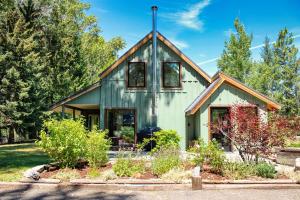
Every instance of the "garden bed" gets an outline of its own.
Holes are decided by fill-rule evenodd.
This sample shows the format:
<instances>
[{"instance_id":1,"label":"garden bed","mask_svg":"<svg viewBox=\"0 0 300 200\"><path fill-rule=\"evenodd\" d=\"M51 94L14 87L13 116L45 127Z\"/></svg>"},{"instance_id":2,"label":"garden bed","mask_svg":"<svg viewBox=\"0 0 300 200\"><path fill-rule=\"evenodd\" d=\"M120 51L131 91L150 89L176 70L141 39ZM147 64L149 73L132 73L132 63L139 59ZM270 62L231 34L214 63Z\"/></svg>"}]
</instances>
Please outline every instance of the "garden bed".
<instances>
[{"instance_id":1,"label":"garden bed","mask_svg":"<svg viewBox=\"0 0 300 200\"><path fill-rule=\"evenodd\" d=\"M99 172L99 176L91 177L89 174L93 169L87 166L83 166L82 168L72 169L67 168L63 169L58 169L51 171L45 171L40 174L40 178L43 180L48 179L60 179L61 182L69 182L79 184L166 184L191 183L190 177L179 181L175 181L161 178L156 175L154 175L151 169L146 169L145 172L136 174L131 177L118 177L116 176L111 179L106 180L100 175L106 171L112 171L112 164L108 163L107 165L99 168L96 170ZM246 178L242 179L237 179L235 180L230 177L223 175L216 174L210 171L210 166L205 165L201 174L204 183L211 184L220 184L249 183L256 183L263 182L261 183L274 182L289 182L292 180L284 174L277 174L274 179L260 177L258 176L250 176ZM188 164L183 168L187 171L192 171L195 166Z\"/></svg>"}]
</instances>

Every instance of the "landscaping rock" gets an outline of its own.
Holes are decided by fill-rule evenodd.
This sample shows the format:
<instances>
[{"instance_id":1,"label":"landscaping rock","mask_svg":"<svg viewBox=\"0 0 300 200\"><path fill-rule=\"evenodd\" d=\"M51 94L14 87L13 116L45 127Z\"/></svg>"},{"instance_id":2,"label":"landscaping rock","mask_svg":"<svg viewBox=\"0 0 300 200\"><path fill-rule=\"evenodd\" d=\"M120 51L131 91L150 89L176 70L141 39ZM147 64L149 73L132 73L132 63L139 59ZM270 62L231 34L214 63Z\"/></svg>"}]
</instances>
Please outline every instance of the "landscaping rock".
<instances>
[{"instance_id":1,"label":"landscaping rock","mask_svg":"<svg viewBox=\"0 0 300 200\"><path fill-rule=\"evenodd\" d=\"M300 171L300 158L296 158L295 161L295 171Z\"/></svg>"},{"instance_id":2,"label":"landscaping rock","mask_svg":"<svg viewBox=\"0 0 300 200\"><path fill-rule=\"evenodd\" d=\"M40 175L40 173L34 170L30 169L28 170L26 170L23 175L27 178L33 179L34 180L38 180L40 177L39 173Z\"/></svg>"},{"instance_id":3,"label":"landscaping rock","mask_svg":"<svg viewBox=\"0 0 300 200\"><path fill-rule=\"evenodd\" d=\"M34 167L25 171L23 175L25 176L23 177L29 178L35 180L39 180L40 178L40 173L42 173L45 169L45 165L41 165Z\"/></svg>"}]
</instances>

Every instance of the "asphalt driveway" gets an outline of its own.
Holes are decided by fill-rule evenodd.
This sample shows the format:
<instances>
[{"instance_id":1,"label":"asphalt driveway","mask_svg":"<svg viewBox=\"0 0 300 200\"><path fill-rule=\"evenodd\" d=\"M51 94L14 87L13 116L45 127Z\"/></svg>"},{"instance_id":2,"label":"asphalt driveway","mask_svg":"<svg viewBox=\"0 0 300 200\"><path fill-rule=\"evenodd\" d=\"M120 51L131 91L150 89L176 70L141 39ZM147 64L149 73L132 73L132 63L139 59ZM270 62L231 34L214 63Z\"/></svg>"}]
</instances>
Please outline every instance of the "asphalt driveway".
<instances>
[{"instance_id":1,"label":"asphalt driveway","mask_svg":"<svg viewBox=\"0 0 300 200\"><path fill-rule=\"evenodd\" d=\"M274 200L278 199L291 200L300 200L300 189L278 189L274 190L250 189L237 189L215 190L187 191L130 191L126 190L108 191L102 191L96 188L92 188L90 189L86 188L68 187L64 188L46 187L38 187L23 186L16 188L0 188L0 200L25 199L96 199L117 200L121 199L128 200L138 199L151 200L170 199L191 200L195 199L208 200L241 200L239 199L248 200L267 200L271 199Z\"/></svg>"}]
</instances>

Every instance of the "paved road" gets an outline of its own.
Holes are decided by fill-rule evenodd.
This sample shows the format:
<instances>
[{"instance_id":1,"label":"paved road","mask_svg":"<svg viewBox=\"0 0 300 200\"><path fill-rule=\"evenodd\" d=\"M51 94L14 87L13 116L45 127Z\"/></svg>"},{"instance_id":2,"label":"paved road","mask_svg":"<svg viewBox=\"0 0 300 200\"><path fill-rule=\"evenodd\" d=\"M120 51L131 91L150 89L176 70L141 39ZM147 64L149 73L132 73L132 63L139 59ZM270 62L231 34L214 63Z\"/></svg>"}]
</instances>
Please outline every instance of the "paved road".
<instances>
[{"instance_id":1,"label":"paved road","mask_svg":"<svg viewBox=\"0 0 300 200\"><path fill-rule=\"evenodd\" d=\"M275 199L284 200L300 200L300 189L286 189L268 190L246 189L238 189L216 190L188 191L127 191L123 190L111 191L100 191L96 189L65 188L59 189L50 187L48 188L40 188L36 187L32 188L29 186L24 186L13 189L11 188L0 188L0 200L31 199L94 199L117 200L121 199L128 200L142 199L145 200L176 199L185 200L209 200L247 200L277 200Z\"/></svg>"}]
</instances>

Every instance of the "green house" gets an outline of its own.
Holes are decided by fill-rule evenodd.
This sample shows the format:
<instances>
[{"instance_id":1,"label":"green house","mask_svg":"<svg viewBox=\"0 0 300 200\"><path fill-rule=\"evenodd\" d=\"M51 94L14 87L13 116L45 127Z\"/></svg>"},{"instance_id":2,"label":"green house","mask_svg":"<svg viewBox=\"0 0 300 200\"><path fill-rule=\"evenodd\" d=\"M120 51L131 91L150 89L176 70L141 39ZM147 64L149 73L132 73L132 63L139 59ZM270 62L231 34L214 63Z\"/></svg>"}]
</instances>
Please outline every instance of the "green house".
<instances>
[{"instance_id":1,"label":"green house","mask_svg":"<svg viewBox=\"0 0 300 200\"><path fill-rule=\"evenodd\" d=\"M269 110L280 109L280 105L234 79L220 72L211 77L185 55L173 44L159 32L150 32L109 67L99 75L99 81L94 84L63 99L52 106L51 110L58 112L68 113L74 116L83 115L86 119L88 128L98 127L109 130L109 135L116 144L120 144L120 136L125 135L131 137L130 143L137 143L141 137L140 132L147 127L155 126L164 129L171 129L177 131L181 137L181 148L185 149L194 140L200 137L207 142L213 138L222 139L220 134L211 131L210 124L218 117L226 115L230 106L239 103L255 105L256 112L264 114ZM222 143L225 150L230 150L230 144L226 141ZM155 60L151 53L156 51ZM152 47L155 41L155 48Z\"/></svg>"}]
</instances>

